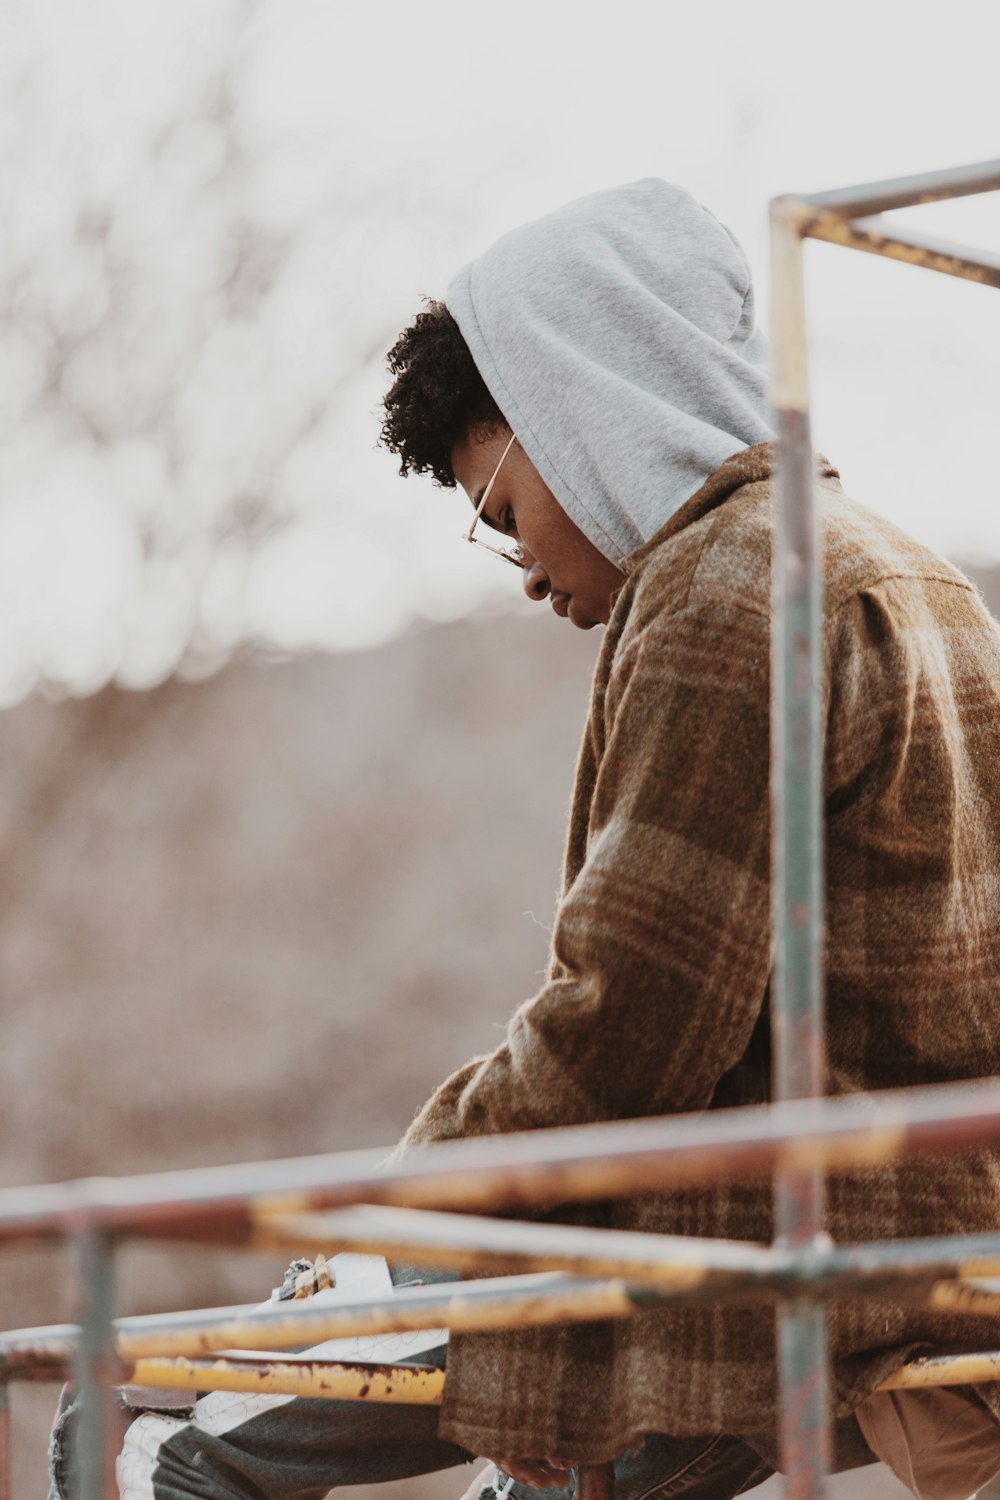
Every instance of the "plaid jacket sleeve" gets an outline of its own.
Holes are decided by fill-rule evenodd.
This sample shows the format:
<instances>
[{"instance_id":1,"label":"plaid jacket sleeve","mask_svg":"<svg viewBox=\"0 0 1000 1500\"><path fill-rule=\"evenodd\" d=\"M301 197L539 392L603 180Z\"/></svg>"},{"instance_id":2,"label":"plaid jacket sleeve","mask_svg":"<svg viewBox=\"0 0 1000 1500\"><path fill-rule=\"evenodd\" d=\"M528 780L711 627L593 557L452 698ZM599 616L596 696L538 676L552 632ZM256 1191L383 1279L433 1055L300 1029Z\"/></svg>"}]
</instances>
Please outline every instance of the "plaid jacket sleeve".
<instances>
[{"instance_id":1,"label":"plaid jacket sleeve","mask_svg":"<svg viewBox=\"0 0 1000 1500\"><path fill-rule=\"evenodd\" d=\"M715 603L657 616L620 640L604 689L594 693L569 835L585 852L557 910L550 977L543 990L514 1013L503 1045L459 1070L438 1089L410 1127L404 1145L572 1123L696 1110L708 1106L720 1077L743 1055L764 1000L771 963L769 904L769 826L768 621L764 615Z\"/></svg>"}]
</instances>

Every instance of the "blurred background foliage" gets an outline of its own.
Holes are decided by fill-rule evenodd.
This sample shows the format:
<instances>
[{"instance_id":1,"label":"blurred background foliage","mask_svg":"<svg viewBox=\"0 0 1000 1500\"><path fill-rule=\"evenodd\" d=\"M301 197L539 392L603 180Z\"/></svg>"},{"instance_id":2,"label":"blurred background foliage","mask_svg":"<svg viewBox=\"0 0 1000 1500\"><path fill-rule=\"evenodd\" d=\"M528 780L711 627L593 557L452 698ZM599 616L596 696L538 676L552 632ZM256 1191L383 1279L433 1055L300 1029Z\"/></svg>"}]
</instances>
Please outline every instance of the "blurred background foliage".
<instances>
[{"instance_id":1,"label":"blurred background foliage","mask_svg":"<svg viewBox=\"0 0 1000 1500\"><path fill-rule=\"evenodd\" d=\"M79 694L114 679L126 687L148 687L178 669L203 675L242 644L301 650L317 643L356 646L393 634L413 612L413 598L375 577L386 527L396 534L385 549L397 574L416 518L369 497L361 515L344 476L345 427L366 457L373 447L382 356L398 330L400 316L383 293L393 259L463 219L463 204L366 174L355 158L357 131L278 128L268 117L268 30L279 18L274 5L26 7L3 64L0 416L4 429L0 489L4 630L0 639L0 699L13 702L39 680Z\"/></svg>"}]
</instances>

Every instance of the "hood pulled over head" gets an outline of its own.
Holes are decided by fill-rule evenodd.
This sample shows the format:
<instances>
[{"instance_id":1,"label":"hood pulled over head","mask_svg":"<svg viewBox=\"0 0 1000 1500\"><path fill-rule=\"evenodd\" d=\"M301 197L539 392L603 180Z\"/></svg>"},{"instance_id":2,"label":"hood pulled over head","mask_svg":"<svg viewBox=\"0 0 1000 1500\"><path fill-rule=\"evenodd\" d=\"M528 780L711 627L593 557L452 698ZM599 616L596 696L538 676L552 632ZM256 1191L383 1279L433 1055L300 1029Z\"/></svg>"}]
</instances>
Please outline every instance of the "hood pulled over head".
<instances>
[{"instance_id":1,"label":"hood pulled over head","mask_svg":"<svg viewBox=\"0 0 1000 1500\"><path fill-rule=\"evenodd\" d=\"M587 196L507 234L454 277L444 299L487 386L528 456L565 512L605 557L616 565L657 531L723 461L742 448L773 438L765 392L765 346L755 326L753 285L746 257L732 234L688 193L662 180L647 179Z\"/></svg>"}]
</instances>

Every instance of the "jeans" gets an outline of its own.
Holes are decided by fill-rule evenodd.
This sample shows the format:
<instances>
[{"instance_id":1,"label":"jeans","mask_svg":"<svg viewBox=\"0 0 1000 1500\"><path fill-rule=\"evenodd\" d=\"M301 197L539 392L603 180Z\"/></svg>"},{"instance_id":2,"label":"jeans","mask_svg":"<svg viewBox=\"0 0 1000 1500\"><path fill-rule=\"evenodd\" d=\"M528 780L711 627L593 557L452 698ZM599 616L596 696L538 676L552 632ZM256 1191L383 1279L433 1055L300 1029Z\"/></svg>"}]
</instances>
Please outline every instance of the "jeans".
<instances>
[{"instance_id":1,"label":"jeans","mask_svg":"<svg viewBox=\"0 0 1000 1500\"><path fill-rule=\"evenodd\" d=\"M182 1413L147 1411L135 1417L128 1428L117 1466L121 1500L305 1500L317 1500L339 1486L381 1483L468 1464L476 1457L437 1436L438 1408L212 1392ZM774 1472L770 1464L740 1438L722 1435L682 1438L653 1434L637 1450L626 1450L615 1462L616 1500L665 1500L680 1495L692 1500L727 1500L762 1483ZM65 1402L57 1415L50 1448L51 1500L72 1500L74 1492L72 1452L77 1408ZM570 1500L571 1490L538 1490L515 1482L506 1493L513 1500ZM447 1345L415 1356L414 1362L445 1368ZM424 1281L452 1279L446 1272L397 1272L392 1278L398 1285L418 1273ZM482 1500L495 1500L491 1485L481 1491Z\"/></svg>"},{"instance_id":2,"label":"jeans","mask_svg":"<svg viewBox=\"0 0 1000 1500\"><path fill-rule=\"evenodd\" d=\"M260 1500L262 1494L276 1500L316 1500L339 1486L385 1482L467 1464L474 1456L436 1436L438 1409L296 1398L270 1410L261 1409L268 1398L230 1398L218 1393L197 1403L194 1420L145 1412L130 1425L117 1467L122 1500ZM626 1450L615 1462L615 1500L663 1500L680 1495L690 1500L728 1500L764 1482L773 1472L768 1463L736 1437L677 1438L652 1434L638 1450ZM65 1444L75 1415L72 1406L61 1418L62 1427L53 1445L53 1497L64 1500L73 1492ZM538 1490L516 1483L507 1492L512 1500L570 1500L572 1490ZM245 1419L229 1426L226 1418L236 1404L246 1410ZM491 1486L485 1486L481 1500L494 1500Z\"/></svg>"},{"instance_id":3,"label":"jeans","mask_svg":"<svg viewBox=\"0 0 1000 1500\"><path fill-rule=\"evenodd\" d=\"M146 1412L129 1426L117 1469L122 1500L260 1500L262 1494L276 1500L316 1500L338 1486L385 1482L467 1464L474 1456L437 1437L437 1408L354 1402L233 1396L220 1392L200 1399L191 1418ZM734 1437L679 1438L653 1434L636 1450L626 1450L615 1462L615 1500L663 1500L680 1495L690 1500L727 1500L764 1482L774 1470L744 1442ZM52 1500L68 1500L73 1490L68 1450L76 1412L72 1406L59 1417L52 1447ZM538 1490L516 1483L507 1491L512 1500L570 1500L571 1490ZM438 1355L421 1355L421 1362L444 1365L444 1349ZM489 1485L482 1492L483 1500L494 1500Z\"/></svg>"}]
</instances>

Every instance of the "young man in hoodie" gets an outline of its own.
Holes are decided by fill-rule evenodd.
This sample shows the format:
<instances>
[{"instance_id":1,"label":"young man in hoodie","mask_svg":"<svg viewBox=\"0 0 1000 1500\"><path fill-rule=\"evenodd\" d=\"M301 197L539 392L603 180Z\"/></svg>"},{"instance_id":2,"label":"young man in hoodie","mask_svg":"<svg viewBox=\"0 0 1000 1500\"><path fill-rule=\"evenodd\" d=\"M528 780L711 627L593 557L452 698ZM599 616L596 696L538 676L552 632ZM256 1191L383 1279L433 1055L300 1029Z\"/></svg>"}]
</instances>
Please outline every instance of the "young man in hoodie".
<instances>
[{"instance_id":1,"label":"young man in hoodie","mask_svg":"<svg viewBox=\"0 0 1000 1500\"><path fill-rule=\"evenodd\" d=\"M564 880L546 983L512 1017L503 1043L451 1076L417 1115L403 1147L515 1130L755 1104L770 1099L769 722L771 435L750 271L738 243L710 213L669 183L648 180L583 199L498 241L418 317L393 348L383 438L402 466L467 491L473 535L517 565L526 594L582 628L604 625L573 795ZM1000 636L972 587L955 569L844 496L832 466L817 462L825 535L828 1092L846 1093L1000 1074ZM725 1500L758 1484L777 1466L773 1313L759 1306L662 1309L622 1322L452 1338L442 1412L276 1400L221 1417L227 1398L209 1396L189 1423L144 1416L129 1429L123 1461L129 1497L307 1495L488 1456L515 1478L514 1495L569 1483L564 1464L615 1459L618 1500L655 1494ZM918 1496L963 1500L1000 1470L999 1388L875 1394L878 1385L919 1347L996 1339L990 1322L861 1299L829 1309L840 1468L883 1457ZM1000 1157L992 1150L837 1174L829 1182L828 1230L842 1242L995 1230L1000 1222ZM744 1182L580 1208L575 1221L620 1229L766 1242L773 1234L769 1188Z\"/></svg>"}]
</instances>

